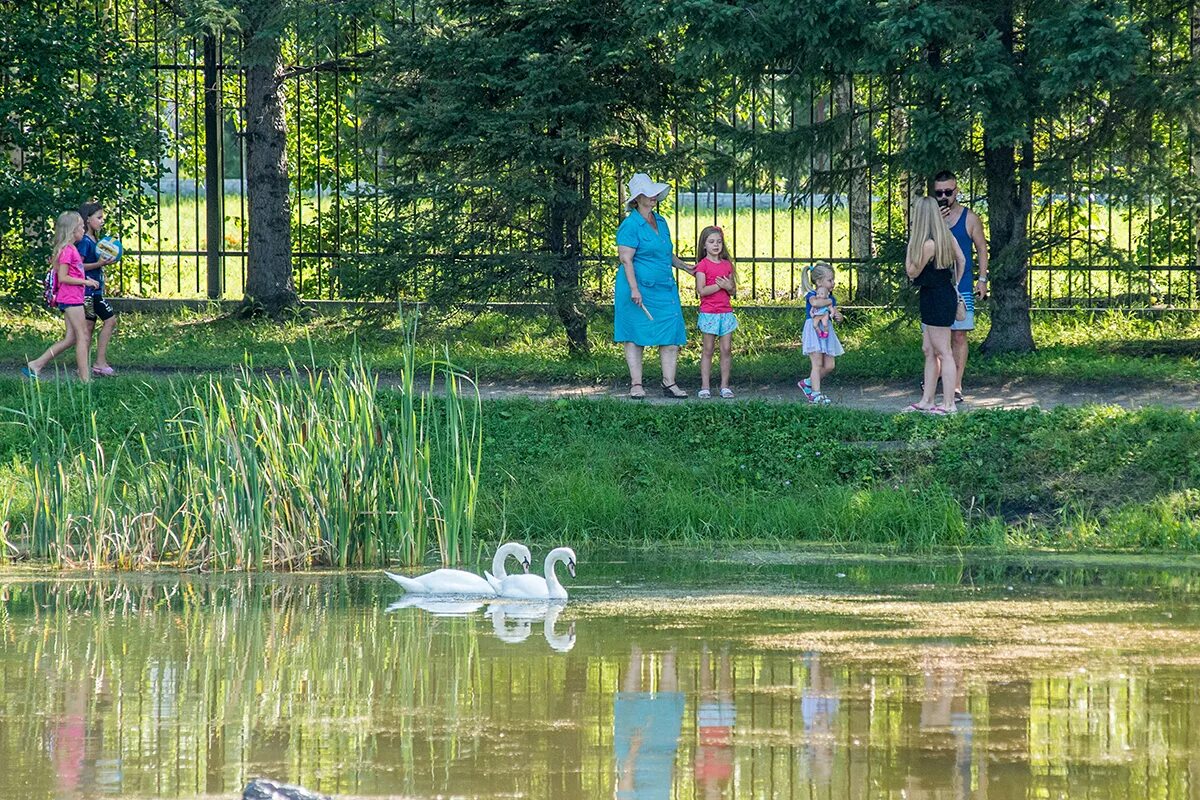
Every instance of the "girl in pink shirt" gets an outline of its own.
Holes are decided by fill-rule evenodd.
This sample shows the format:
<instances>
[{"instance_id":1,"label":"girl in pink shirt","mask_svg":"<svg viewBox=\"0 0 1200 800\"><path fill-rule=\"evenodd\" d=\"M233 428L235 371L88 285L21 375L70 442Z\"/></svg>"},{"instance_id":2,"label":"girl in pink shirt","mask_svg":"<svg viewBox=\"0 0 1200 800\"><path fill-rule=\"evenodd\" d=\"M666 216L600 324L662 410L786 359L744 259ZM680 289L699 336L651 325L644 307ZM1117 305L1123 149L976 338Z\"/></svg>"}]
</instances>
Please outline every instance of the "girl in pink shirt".
<instances>
[{"instance_id":1,"label":"girl in pink shirt","mask_svg":"<svg viewBox=\"0 0 1200 800\"><path fill-rule=\"evenodd\" d=\"M86 278L79 253L74 245L84 236L84 223L82 218L75 210L62 213L56 220L50 263L56 268L58 285L56 299L57 307L64 312L66 331L64 338L53 344L38 358L28 363L21 371L25 376L36 380L45 366L54 358L74 345L76 353L77 370L81 380L85 382L91 380L88 362L89 346L84 309L84 287L98 288L99 282Z\"/></svg>"},{"instance_id":2,"label":"girl in pink shirt","mask_svg":"<svg viewBox=\"0 0 1200 800\"><path fill-rule=\"evenodd\" d=\"M702 355L700 363L701 387L697 397L711 398L710 381L713 353L718 339L720 343L720 396L727 399L735 396L729 387L731 363L731 340L733 331L739 324L732 310L731 298L736 296L735 271L726 248L721 228L709 225L701 231L697 246L697 261L695 270L696 290L700 303L698 326L703 335Z\"/></svg>"}]
</instances>

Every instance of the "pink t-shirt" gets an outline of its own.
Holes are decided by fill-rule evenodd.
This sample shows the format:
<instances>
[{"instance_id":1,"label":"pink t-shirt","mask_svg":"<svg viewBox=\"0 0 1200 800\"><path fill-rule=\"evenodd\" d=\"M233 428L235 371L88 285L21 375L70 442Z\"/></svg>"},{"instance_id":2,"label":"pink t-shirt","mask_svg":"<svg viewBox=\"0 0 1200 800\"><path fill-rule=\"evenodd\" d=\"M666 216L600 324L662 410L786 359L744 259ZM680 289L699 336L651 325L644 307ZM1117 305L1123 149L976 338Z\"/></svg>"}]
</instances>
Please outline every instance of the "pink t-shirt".
<instances>
[{"instance_id":1,"label":"pink t-shirt","mask_svg":"<svg viewBox=\"0 0 1200 800\"><path fill-rule=\"evenodd\" d=\"M58 257L57 263L68 265L68 275L82 280L86 277L82 267L82 259L77 249L70 245L63 248ZM72 305L81 305L84 301L84 286L79 284L68 284L60 281L56 299L57 304Z\"/></svg>"},{"instance_id":2,"label":"pink t-shirt","mask_svg":"<svg viewBox=\"0 0 1200 800\"><path fill-rule=\"evenodd\" d=\"M716 262L711 261L707 256L697 262L696 271L705 275L705 286L713 286L719 278L732 276L733 271L732 264L727 260ZM726 290L722 289L701 298L700 307L700 313L726 313L732 311L731 297Z\"/></svg>"}]
</instances>

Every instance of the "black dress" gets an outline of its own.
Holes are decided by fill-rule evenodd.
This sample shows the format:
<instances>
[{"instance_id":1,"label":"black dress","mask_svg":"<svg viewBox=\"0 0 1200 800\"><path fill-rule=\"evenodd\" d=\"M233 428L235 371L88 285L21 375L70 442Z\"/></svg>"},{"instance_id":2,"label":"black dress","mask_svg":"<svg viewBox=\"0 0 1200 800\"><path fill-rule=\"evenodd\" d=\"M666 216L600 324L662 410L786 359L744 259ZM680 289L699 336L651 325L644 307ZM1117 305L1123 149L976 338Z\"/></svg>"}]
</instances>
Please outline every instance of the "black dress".
<instances>
[{"instance_id":1,"label":"black dress","mask_svg":"<svg viewBox=\"0 0 1200 800\"><path fill-rule=\"evenodd\" d=\"M932 258L925 266L920 274L913 281L913 285L919 287L920 317L923 324L934 327L950 327L955 320L957 301L957 294L953 281L953 268L937 269Z\"/></svg>"}]
</instances>

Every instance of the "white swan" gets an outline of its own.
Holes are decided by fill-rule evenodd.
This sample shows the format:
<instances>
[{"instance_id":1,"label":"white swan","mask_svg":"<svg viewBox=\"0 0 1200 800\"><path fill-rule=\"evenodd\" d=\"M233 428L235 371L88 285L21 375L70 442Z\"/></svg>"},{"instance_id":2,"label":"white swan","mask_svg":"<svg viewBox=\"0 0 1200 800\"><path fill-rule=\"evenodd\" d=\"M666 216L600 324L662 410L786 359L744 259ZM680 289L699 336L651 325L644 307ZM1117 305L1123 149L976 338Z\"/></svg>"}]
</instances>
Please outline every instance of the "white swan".
<instances>
[{"instance_id":1,"label":"white swan","mask_svg":"<svg viewBox=\"0 0 1200 800\"><path fill-rule=\"evenodd\" d=\"M464 570L442 568L415 578L410 578L384 571L386 575L410 593L414 594L495 597L497 593L489 581L483 577ZM529 567L531 555L528 547L516 542L509 542L498 548L493 559L492 570L502 581L507 577L505 562L509 556L517 556L526 572Z\"/></svg>"},{"instance_id":2,"label":"white swan","mask_svg":"<svg viewBox=\"0 0 1200 800\"><path fill-rule=\"evenodd\" d=\"M544 564L544 577L531 574L509 576L500 581L499 596L504 598L546 600L566 600L568 596L566 590L559 581L555 572L555 565L560 562L565 562L570 575L575 578L576 558L572 548L561 547L553 550L547 555Z\"/></svg>"}]
</instances>

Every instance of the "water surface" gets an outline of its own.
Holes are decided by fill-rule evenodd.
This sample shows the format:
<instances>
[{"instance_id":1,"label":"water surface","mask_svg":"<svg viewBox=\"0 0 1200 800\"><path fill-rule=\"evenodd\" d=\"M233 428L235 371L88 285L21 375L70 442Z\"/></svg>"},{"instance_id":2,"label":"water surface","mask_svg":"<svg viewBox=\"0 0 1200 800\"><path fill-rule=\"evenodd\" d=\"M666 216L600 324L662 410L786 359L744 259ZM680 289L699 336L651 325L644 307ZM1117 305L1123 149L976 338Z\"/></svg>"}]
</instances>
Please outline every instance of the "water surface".
<instances>
[{"instance_id":1,"label":"water surface","mask_svg":"<svg viewBox=\"0 0 1200 800\"><path fill-rule=\"evenodd\" d=\"M743 553L728 555L583 558L566 608L462 603L411 606L391 582L375 574L205 577L0 574L0 798L233 798L250 778L265 775L345 797L619 798L1197 798L1200 788L1200 571L1142 561L937 561Z\"/></svg>"}]
</instances>

